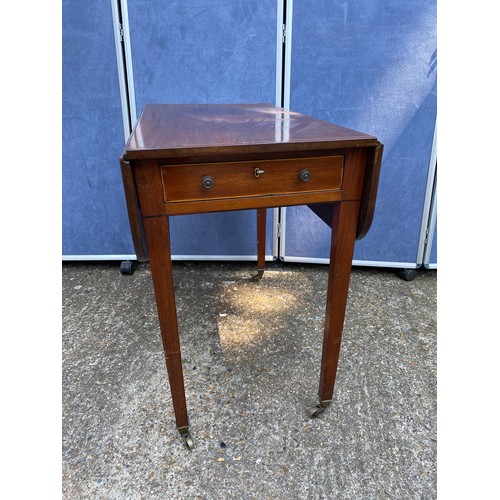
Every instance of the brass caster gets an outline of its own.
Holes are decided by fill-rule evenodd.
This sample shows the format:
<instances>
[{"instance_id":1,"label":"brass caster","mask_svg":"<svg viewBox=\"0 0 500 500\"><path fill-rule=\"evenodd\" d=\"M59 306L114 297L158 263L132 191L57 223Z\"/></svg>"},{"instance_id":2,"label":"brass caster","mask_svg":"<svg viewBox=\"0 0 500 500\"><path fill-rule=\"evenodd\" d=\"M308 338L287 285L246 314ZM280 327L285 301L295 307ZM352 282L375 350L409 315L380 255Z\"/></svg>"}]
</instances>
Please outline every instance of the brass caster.
<instances>
[{"instance_id":1,"label":"brass caster","mask_svg":"<svg viewBox=\"0 0 500 500\"><path fill-rule=\"evenodd\" d=\"M310 411L310 418L315 418L322 414L325 410L327 408L322 407L319 403L318 405Z\"/></svg>"},{"instance_id":2,"label":"brass caster","mask_svg":"<svg viewBox=\"0 0 500 500\"><path fill-rule=\"evenodd\" d=\"M257 274L252 277L252 281L260 281L264 273L264 270L259 269L257 273Z\"/></svg>"},{"instance_id":3,"label":"brass caster","mask_svg":"<svg viewBox=\"0 0 500 500\"><path fill-rule=\"evenodd\" d=\"M324 412L329 405L330 405L331 401L322 401L314 408L310 411L310 418L316 418Z\"/></svg>"},{"instance_id":4,"label":"brass caster","mask_svg":"<svg viewBox=\"0 0 500 500\"><path fill-rule=\"evenodd\" d=\"M188 450L191 451L194 449L194 442L189 432L189 428L180 428L178 429L184 441L184 443Z\"/></svg>"},{"instance_id":5,"label":"brass caster","mask_svg":"<svg viewBox=\"0 0 500 500\"><path fill-rule=\"evenodd\" d=\"M190 434L186 434L188 435L183 436L185 444L188 450L191 451L194 449L194 442Z\"/></svg>"}]
</instances>

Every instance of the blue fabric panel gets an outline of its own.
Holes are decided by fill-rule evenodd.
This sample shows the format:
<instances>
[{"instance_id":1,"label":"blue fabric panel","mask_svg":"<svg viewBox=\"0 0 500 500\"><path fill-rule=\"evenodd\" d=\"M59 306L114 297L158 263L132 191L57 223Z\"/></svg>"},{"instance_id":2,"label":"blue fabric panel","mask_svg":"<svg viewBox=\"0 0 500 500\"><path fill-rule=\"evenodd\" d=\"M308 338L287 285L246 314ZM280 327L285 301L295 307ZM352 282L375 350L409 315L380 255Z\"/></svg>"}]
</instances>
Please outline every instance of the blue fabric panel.
<instances>
[{"instance_id":1,"label":"blue fabric panel","mask_svg":"<svg viewBox=\"0 0 500 500\"><path fill-rule=\"evenodd\" d=\"M318 258L329 258L330 253L331 229L325 222L317 216L306 206L286 207L285 259L289 257Z\"/></svg>"},{"instance_id":2,"label":"blue fabric panel","mask_svg":"<svg viewBox=\"0 0 500 500\"><path fill-rule=\"evenodd\" d=\"M63 255L113 255L134 253L129 226L118 159L124 147L124 141L111 9L110 3L94 1L80 2L74 0L63 2L62 17L62 66L63 70L62 93L63 100L62 125L62 221Z\"/></svg>"},{"instance_id":3,"label":"blue fabric panel","mask_svg":"<svg viewBox=\"0 0 500 500\"><path fill-rule=\"evenodd\" d=\"M192 0L188 1L129 0L128 5L136 103L139 114L147 103L275 103L276 43L276 0ZM256 255L256 211L247 211L172 217L172 250L174 255ZM272 211L268 211L267 254L272 254Z\"/></svg>"},{"instance_id":4,"label":"blue fabric panel","mask_svg":"<svg viewBox=\"0 0 500 500\"><path fill-rule=\"evenodd\" d=\"M229 247L231 255L250 256L257 255L256 213L253 209L239 212L223 212L212 214L199 214L184 216L174 216L170 218L171 246L173 255L194 255L198 256L211 255L227 256ZM267 212L266 229L266 255L272 255L273 210L269 208ZM238 218L235 224L235 214Z\"/></svg>"},{"instance_id":5,"label":"blue fabric panel","mask_svg":"<svg viewBox=\"0 0 500 500\"><path fill-rule=\"evenodd\" d=\"M147 103L247 103L264 102L275 103L276 18L276 0L176 0L166 2L162 0L129 0L128 4L137 111L142 110Z\"/></svg>"},{"instance_id":6,"label":"blue fabric panel","mask_svg":"<svg viewBox=\"0 0 500 500\"><path fill-rule=\"evenodd\" d=\"M294 2L291 83L291 109L376 136L384 145L378 200L371 230L365 238L356 243L354 260L397 262L416 262L427 177L436 113L436 4L430 0L415 2L397 0L361 0L357 2L319 0L315 2ZM316 227L314 256L328 257L329 229L316 222L314 213L298 209L287 210L286 255L308 257L314 243L293 233L302 231L305 226Z\"/></svg>"}]
</instances>

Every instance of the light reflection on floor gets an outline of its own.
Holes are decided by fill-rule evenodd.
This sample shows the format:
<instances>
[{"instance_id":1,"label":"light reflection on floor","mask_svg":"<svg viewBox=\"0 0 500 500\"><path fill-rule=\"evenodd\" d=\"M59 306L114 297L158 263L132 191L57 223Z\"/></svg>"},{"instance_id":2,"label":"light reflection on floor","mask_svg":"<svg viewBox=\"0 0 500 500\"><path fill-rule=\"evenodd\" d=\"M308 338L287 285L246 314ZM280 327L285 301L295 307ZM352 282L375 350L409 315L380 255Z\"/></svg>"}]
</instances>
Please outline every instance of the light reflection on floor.
<instances>
[{"instance_id":1,"label":"light reflection on floor","mask_svg":"<svg viewBox=\"0 0 500 500\"><path fill-rule=\"evenodd\" d=\"M283 341L289 341L293 349L293 339L287 339L287 324L291 322L300 321L299 317L305 315L307 298L303 292L307 289L308 279L304 274L290 272L284 280L285 273L268 271L260 282L244 281L232 281L223 283L219 293L218 304L219 308L217 322L220 344L226 358L245 356L253 357L257 348L261 349L274 344L274 348Z\"/></svg>"}]
</instances>

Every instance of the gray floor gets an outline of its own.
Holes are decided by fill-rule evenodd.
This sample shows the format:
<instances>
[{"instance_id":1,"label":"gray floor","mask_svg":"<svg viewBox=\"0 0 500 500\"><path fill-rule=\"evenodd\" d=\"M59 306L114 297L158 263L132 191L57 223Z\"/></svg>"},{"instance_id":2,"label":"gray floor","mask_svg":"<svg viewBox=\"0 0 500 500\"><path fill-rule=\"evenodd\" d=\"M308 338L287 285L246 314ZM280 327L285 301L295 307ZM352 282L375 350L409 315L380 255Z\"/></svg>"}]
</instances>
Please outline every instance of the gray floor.
<instances>
[{"instance_id":1,"label":"gray floor","mask_svg":"<svg viewBox=\"0 0 500 500\"><path fill-rule=\"evenodd\" d=\"M436 272L423 270L413 282L402 281L390 270L354 268L333 405L317 420L308 419L308 410L316 404L327 279L327 266L272 263L260 283L250 282L255 263L174 263L174 275L189 416L195 448L191 453L184 446L175 427L158 326L149 266L143 264L132 276L122 276L116 263L67 263L63 265L63 493L65 499L98 498L113 499L228 498L327 499L433 499L436 495Z\"/></svg>"}]
</instances>

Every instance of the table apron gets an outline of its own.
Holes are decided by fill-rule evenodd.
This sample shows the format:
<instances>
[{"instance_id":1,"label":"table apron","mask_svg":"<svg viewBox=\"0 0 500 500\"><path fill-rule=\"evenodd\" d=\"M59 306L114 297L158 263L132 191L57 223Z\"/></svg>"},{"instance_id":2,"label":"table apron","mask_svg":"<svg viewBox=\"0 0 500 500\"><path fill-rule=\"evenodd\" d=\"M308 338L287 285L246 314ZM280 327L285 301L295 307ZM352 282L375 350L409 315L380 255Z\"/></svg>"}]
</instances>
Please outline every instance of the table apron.
<instances>
[{"instance_id":1,"label":"table apron","mask_svg":"<svg viewBox=\"0 0 500 500\"><path fill-rule=\"evenodd\" d=\"M366 159L366 148L337 150L331 157L299 158L282 159L281 161L272 160L268 161L281 168L289 162L293 178L298 170L310 162L313 167L320 167L319 171L312 171L313 178L310 182L298 183L300 191L291 192L287 190L294 187L293 183L284 187L278 183L276 192L256 192L249 178L248 184L250 188L246 195L239 187L234 189L234 194L228 189L214 197L210 194L196 199L183 199L165 200L164 179L162 172L172 167L165 167L166 159L142 160L131 162L134 173L142 218L163 215L179 215L278 207L347 201L356 201L361 200ZM330 178L322 178L330 175L325 166L329 164L338 172ZM193 163L193 168L198 169L200 163ZM175 173L182 168L173 166ZM272 170L267 170L264 176L269 175ZM188 172L189 166L182 167Z\"/></svg>"},{"instance_id":2,"label":"table apron","mask_svg":"<svg viewBox=\"0 0 500 500\"><path fill-rule=\"evenodd\" d=\"M334 202L343 201L342 190L333 190L331 191L323 191L315 193L308 193L246 197L230 199L203 200L184 202L171 202L164 205L166 215L180 215L213 212L243 210L261 208L271 208L287 206Z\"/></svg>"}]
</instances>

